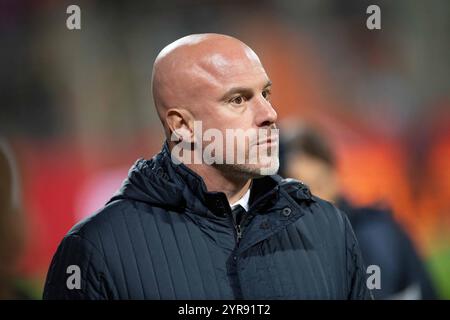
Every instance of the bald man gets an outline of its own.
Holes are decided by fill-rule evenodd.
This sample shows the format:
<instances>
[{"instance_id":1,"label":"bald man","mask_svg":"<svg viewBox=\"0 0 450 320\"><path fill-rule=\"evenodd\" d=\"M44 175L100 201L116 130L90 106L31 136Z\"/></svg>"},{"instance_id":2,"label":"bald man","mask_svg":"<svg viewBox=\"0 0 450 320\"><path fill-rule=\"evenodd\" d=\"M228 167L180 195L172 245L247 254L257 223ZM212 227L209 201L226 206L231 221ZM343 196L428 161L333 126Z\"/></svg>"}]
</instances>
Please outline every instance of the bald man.
<instances>
[{"instance_id":1,"label":"bald man","mask_svg":"<svg viewBox=\"0 0 450 320\"><path fill-rule=\"evenodd\" d=\"M73 227L64 238L52 261L45 285L44 298L49 299L366 299L372 297L366 286L366 272L356 240L347 218L331 204L312 195L307 187L298 181L278 177L278 134L276 126L277 114L270 102L271 82L255 52L242 42L232 37L218 34L198 34L182 38L165 47L156 58L153 69L152 88L155 105L167 138L160 153L148 160L139 159L131 169L119 192L96 214Z\"/></svg>"}]
</instances>

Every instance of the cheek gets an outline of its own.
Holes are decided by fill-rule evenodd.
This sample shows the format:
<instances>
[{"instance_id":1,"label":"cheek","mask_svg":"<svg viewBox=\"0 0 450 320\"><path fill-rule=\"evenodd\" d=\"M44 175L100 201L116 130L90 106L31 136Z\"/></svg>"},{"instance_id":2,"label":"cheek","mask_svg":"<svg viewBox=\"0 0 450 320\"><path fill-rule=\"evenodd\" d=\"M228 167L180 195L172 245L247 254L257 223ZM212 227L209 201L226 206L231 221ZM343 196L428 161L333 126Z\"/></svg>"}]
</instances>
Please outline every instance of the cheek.
<instances>
[{"instance_id":1,"label":"cheek","mask_svg":"<svg viewBox=\"0 0 450 320\"><path fill-rule=\"evenodd\" d=\"M205 113L202 117L203 130L210 129L216 129L222 132L225 137L226 130L246 129L241 118L224 113Z\"/></svg>"},{"instance_id":2,"label":"cheek","mask_svg":"<svg viewBox=\"0 0 450 320\"><path fill-rule=\"evenodd\" d=\"M247 140L242 142L238 137L234 137L233 141L228 141L227 136L227 130L229 135L234 135L237 129L246 131L253 127L251 119L248 116L248 112L238 112L239 110L227 107L226 105L210 105L197 112L196 117L196 121L201 121L202 132L204 140L202 145L206 146L212 142L211 137L221 137L223 150L228 150L227 145L230 144L229 147L234 146L234 152L238 149L248 149L250 142Z\"/></svg>"},{"instance_id":3,"label":"cheek","mask_svg":"<svg viewBox=\"0 0 450 320\"><path fill-rule=\"evenodd\" d=\"M220 129L216 126L218 126L218 122L215 118L213 114L207 114L209 113L205 111L203 112L197 112L199 113L195 115L195 122L196 132L199 133L200 129L198 128L201 128L201 133L204 134L209 130L216 129Z\"/></svg>"}]
</instances>

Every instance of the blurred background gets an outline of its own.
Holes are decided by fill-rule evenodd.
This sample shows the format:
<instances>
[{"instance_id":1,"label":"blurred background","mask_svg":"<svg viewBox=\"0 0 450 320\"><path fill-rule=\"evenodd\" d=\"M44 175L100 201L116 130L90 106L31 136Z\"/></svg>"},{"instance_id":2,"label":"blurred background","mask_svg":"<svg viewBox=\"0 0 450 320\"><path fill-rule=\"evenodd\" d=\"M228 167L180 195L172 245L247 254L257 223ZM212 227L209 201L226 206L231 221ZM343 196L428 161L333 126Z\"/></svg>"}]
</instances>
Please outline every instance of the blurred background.
<instances>
[{"instance_id":1,"label":"blurred background","mask_svg":"<svg viewBox=\"0 0 450 320\"><path fill-rule=\"evenodd\" d=\"M163 47L178 38L192 33L215 32L232 35L246 42L258 53L273 83L273 101L281 123L305 123L321 132L333 149L342 192L354 205L390 208L393 216L407 233L421 257L440 298L450 300L450 1L442 1L286 0L209 1L205 0L108 1L0 0L0 151L0 201L0 297L40 298L47 269L59 242L73 224L99 209L119 187L129 168L138 157L150 158L163 144L162 129L154 109L150 88L151 71L154 58ZM366 29L367 7L376 3L381 9L381 30ZM77 4L81 9L81 30L67 30L67 6Z\"/></svg>"}]
</instances>

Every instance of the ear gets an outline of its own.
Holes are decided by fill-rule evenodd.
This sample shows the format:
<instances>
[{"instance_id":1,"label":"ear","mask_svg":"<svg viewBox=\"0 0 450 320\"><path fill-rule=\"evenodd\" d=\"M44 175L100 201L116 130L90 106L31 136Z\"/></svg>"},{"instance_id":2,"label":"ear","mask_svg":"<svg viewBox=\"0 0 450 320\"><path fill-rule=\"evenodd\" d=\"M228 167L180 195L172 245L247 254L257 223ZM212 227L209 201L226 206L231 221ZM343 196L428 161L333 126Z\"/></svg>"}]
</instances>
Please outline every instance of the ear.
<instances>
[{"instance_id":1,"label":"ear","mask_svg":"<svg viewBox=\"0 0 450 320\"><path fill-rule=\"evenodd\" d=\"M179 108L172 108L167 110L166 115L166 121L171 137L171 141L183 141L191 143L194 141L194 135L193 124L194 120L192 114L188 110Z\"/></svg>"}]
</instances>

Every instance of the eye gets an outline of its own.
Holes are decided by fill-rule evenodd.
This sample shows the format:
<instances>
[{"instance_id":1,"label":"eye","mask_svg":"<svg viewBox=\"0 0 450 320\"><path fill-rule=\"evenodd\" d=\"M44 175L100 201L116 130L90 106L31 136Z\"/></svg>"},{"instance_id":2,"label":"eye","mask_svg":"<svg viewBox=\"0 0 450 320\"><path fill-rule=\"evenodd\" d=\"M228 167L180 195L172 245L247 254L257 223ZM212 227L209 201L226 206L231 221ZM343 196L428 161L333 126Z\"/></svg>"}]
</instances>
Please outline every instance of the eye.
<instances>
[{"instance_id":1,"label":"eye","mask_svg":"<svg viewBox=\"0 0 450 320\"><path fill-rule=\"evenodd\" d=\"M267 100L269 99L270 95L271 94L270 89L266 89L262 91L262 96Z\"/></svg>"},{"instance_id":2,"label":"eye","mask_svg":"<svg viewBox=\"0 0 450 320\"><path fill-rule=\"evenodd\" d=\"M236 105L241 105L245 100L246 99L242 96L238 96L234 98L231 101L231 103L238 104Z\"/></svg>"}]
</instances>

